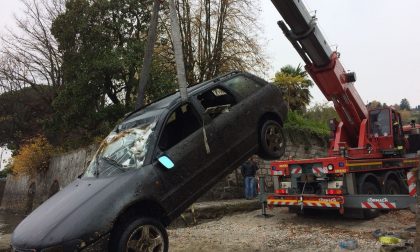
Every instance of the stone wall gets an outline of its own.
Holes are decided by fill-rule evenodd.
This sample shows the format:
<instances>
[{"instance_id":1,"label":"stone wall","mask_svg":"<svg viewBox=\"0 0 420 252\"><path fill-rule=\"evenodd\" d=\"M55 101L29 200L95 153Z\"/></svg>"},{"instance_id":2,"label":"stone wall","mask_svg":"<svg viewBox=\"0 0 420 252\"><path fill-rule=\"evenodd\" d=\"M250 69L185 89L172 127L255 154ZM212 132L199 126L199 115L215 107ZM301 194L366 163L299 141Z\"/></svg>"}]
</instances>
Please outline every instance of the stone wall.
<instances>
[{"instance_id":1,"label":"stone wall","mask_svg":"<svg viewBox=\"0 0 420 252\"><path fill-rule=\"evenodd\" d=\"M0 178L0 201L1 203L5 187L6 182L6 178Z\"/></svg>"},{"instance_id":2,"label":"stone wall","mask_svg":"<svg viewBox=\"0 0 420 252\"><path fill-rule=\"evenodd\" d=\"M23 213L28 213L58 191L76 179L83 171L92 158L96 148L95 145L91 147L74 151L51 159L48 171L35 178L8 176L3 198L0 202L0 208L11 211ZM287 134L288 139L286 151L284 158L307 158L325 155L325 142L321 139L314 137L303 137L299 135ZM243 179L239 168L218 183L203 196L198 200L200 201L239 198L243 198ZM270 172L270 161L258 160L259 166L258 176L265 176L267 186L270 190L273 185L272 177L269 176Z\"/></svg>"},{"instance_id":3,"label":"stone wall","mask_svg":"<svg viewBox=\"0 0 420 252\"><path fill-rule=\"evenodd\" d=\"M322 157L326 156L327 146L326 140L315 136L300 134L293 132L286 132L287 141L286 150L282 160L297 158L302 159L307 158ZM244 198L243 183L243 178L239 168L232 173L217 184L208 192L199 199L199 201L217 200L221 199ZM270 174L271 167L270 165L271 161L269 161L258 159L257 163L259 168L257 174L257 178L264 177L267 191L273 191L273 178Z\"/></svg>"},{"instance_id":4,"label":"stone wall","mask_svg":"<svg viewBox=\"0 0 420 252\"><path fill-rule=\"evenodd\" d=\"M70 152L64 155L54 157L50 160L49 169L43 174L41 174L35 178L31 178L23 176L19 177L8 175L4 195L0 205L0 209L22 213L28 213L50 197L55 193L76 179L83 171L92 157L96 149L95 145L91 147Z\"/></svg>"},{"instance_id":5,"label":"stone wall","mask_svg":"<svg viewBox=\"0 0 420 252\"><path fill-rule=\"evenodd\" d=\"M28 199L29 199L28 195L33 196L29 192L30 183L31 181L29 177L23 176L19 177L8 175L7 178L3 196L0 207L2 209L8 210L16 212L26 212L29 204ZM30 188L33 189L34 187Z\"/></svg>"}]
</instances>

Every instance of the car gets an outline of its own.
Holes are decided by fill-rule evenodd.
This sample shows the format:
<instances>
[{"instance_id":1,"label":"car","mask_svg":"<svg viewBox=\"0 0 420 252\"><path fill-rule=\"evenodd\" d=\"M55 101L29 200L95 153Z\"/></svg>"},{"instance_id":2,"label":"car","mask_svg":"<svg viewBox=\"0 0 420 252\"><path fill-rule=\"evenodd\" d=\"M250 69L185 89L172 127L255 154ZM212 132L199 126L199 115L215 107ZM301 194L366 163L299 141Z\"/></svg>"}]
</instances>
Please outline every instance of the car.
<instances>
[{"instance_id":1,"label":"car","mask_svg":"<svg viewBox=\"0 0 420 252\"><path fill-rule=\"evenodd\" d=\"M282 156L285 150L285 141L283 130L288 108L282 98L283 94L279 88L251 74L242 72L232 72L218 78L187 88L188 100L183 102L179 93L172 94L127 115L102 142L92 160L82 175L36 209L17 226L12 235L12 247L14 251L73 251L77 250L90 251L167 251L169 245L166 227L196 200L220 180L231 172L251 156L257 154L266 159L276 159Z\"/></svg>"}]
</instances>

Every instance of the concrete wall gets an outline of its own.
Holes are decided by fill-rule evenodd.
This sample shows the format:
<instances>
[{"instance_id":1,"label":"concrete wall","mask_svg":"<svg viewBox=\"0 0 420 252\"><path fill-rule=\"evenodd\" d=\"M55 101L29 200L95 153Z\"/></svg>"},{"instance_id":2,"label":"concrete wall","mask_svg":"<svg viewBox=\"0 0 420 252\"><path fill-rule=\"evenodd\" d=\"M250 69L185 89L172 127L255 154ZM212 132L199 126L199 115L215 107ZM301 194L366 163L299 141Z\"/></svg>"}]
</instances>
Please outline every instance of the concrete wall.
<instances>
[{"instance_id":1,"label":"concrete wall","mask_svg":"<svg viewBox=\"0 0 420 252\"><path fill-rule=\"evenodd\" d=\"M78 177L83 171L92 158L96 148L95 145L91 147L74 151L61 156L53 157L50 162L49 169L44 173L35 178L8 176L4 193L3 200L1 200L0 208L11 211L23 213L28 213L50 197L57 191L70 183ZM285 159L293 157L306 158L325 155L325 142L314 137L304 137L287 134L288 141L285 155ZM239 198L243 198L243 179L239 168L217 184L198 201L203 201L223 199ZM262 175L266 176L266 182L269 189L274 185L270 176L270 161L259 160L259 167L258 176Z\"/></svg>"}]
</instances>

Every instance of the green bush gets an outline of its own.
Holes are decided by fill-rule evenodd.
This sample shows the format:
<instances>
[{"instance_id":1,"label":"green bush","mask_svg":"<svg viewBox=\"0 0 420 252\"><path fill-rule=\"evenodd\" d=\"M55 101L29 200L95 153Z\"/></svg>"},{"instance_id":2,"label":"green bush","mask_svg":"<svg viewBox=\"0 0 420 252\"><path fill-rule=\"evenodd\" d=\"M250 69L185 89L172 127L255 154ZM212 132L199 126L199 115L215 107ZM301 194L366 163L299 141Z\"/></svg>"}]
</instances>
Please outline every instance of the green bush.
<instances>
[{"instance_id":1,"label":"green bush","mask_svg":"<svg viewBox=\"0 0 420 252\"><path fill-rule=\"evenodd\" d=\"M327 126L324 122L317 121L305 118L305 117L294 111L289 111L287 120L284 126L285 129L289 131L295 131L304 133L306 135L314 135L324 139L325 138L329 136L330 132L330 131Z\"/></svg>"}]
</instances>

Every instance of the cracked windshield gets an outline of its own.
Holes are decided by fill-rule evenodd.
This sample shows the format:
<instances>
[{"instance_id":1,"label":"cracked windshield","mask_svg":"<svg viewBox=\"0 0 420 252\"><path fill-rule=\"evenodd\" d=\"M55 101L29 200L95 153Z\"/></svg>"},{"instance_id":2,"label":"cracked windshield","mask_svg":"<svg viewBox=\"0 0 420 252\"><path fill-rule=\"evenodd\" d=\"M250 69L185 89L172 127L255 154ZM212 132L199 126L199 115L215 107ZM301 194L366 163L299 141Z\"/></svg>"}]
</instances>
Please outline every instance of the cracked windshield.
<instances>
[{"instance_id":1,"label":"cracked windshield","mask_svg":"<svg viewBox=\"0 0 420 252\"><path fill-rule=\"evenodd\" d=\"M131 128L122 130L118 127L119 130L114 131L109 134L101 144L94 158L89 165L83 177L109 176L123 172L132 169L138 169L142 167L147 150L149 146L149 140L154 131L157 118L149 118L147 119L135 122L138 125ZM131 123L127 123L121 127L126 126Z\"/></svg>"}]
</instances>

